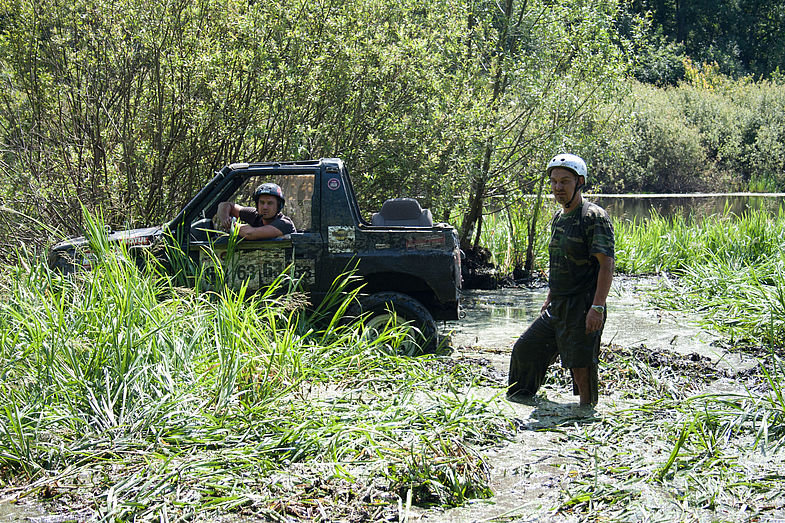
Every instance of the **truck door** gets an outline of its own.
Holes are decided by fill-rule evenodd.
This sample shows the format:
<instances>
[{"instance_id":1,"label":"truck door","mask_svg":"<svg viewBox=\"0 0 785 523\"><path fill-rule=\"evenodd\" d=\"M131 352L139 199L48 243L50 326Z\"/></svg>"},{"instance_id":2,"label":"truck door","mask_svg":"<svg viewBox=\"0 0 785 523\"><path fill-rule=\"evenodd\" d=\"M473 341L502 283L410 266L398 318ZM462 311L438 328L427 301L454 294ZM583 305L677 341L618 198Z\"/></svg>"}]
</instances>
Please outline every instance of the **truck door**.
<instances>
[{"instance_id":1,"label":"truck door","mask_svg":"<svg viewBox=\"0 0 785 523\"><path fill-rule=\"evenodd\" d=\"M262 183L271 181L281 186L286 201L282 212L291 218L295 225L297 233L270 240L251 241L242 239L233 245L229 245L227 234L215 231L210 220L202 219L201 227L206 231L201 235L193 225L190 246L193 260L197 260L204 275L202 287L213 288L220 284L218 265L223 268L223 284L231 288L238 289L245 284L250 293L270 285L285 272L284 285L288 288L289 282L296 282L300 291L308 292L316 282L316 268L320 250L321 236L313 225L312 206L315 174L285 174L277 173L273 176L250 172L248 177L228 200L243 206L254 206L252 195L255 188Z\"/></svg>"}]
</instances>

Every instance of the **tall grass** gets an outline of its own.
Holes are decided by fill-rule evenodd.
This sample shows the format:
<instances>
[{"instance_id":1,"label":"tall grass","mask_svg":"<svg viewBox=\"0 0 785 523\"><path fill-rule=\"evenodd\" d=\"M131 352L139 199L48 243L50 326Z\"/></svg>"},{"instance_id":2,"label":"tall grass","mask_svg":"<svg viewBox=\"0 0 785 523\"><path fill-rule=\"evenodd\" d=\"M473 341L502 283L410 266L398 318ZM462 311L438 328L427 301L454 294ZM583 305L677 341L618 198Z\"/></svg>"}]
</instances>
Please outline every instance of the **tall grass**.
<instances>
[{"instance_id":1,"label":"tall grass","mask_svg":"<svg viewBox=\"0 0 785 523\"><path fill-rule=\"evenodd\" d=\"M739 268L757 265L780 255L780 247L785 239L785 213L781 210L775 217L764 211L754 210L739 216L729 213L700 218L677 215L671 218L656 216L649 219L615 220L614 225L616 236L616 267L619 272L633 274L668 272L679 273L686 269L702 265L720 263Z\"/></svg>"},{"instance_id":2,"label":"tall grass","mask_svg":"<svg viewBox=\"0 0 785 523\"><path fill-rule=\"evenodd\" d=\"M785 213L781 210L776 216L760 211L751 211L741 216L726 213L701 219L655 217L646 221L619 221L615 222L617 243L617 271L628 274L668 273L675 284L663 286L654 299L657 304L673 309L702 312L707 321L730 335L732 340L745 340L767 345L782 346L785 339L785 258L782 247L785 242Z\"/></svg>"},{"instance_id":3,"label":"tall grass","mask_svg":"<svg viewBox=\"0 0 785 523\"><path fill-rule=\"evenodd\" d=\"M761 210L753 210L740 216L729 212L703 217L678 215L667 217L655 215L647 219L613 219L616 243L616 269L619 273L632 275L668 273L679 274L690 268L720 262L732 268L742 268L767 263L781 255L781 246L785 241L785 210L781 209L776 216ZM480 244L491 252L493 261L502 272L509 273L513 268L522 266L526 254L528 229L531 218L531 208L505 208L484 217ZM550 213L546 203L538 221L534 249L534 266L536 270L547 270Z\"/></svg>"},{"instance_id":4,"label":"tall grass","mask_svg":"<svg viewBox=\"0 0 785 523\"><path fill-rule=\"evenodd\" d=\"M656 304L670 309L702 312L705 320L729 335L732 341L744 340L767 345L782 346L785 342L785 255L782 247L785 243L785 210L780 209L776 216L761 210L753 210L739 216L729 212L703 217L677 215L672 217L654 216L648 219L614 220L617 273L631 275L665 274L661 289L652 298ZM481 244L489 249L498 268L505 274L522 265L525 255L528 220L525 210L507 209L485 217ZM547 267L548 219L541 219L536 235L534 269L544 271Z\"/></svg>"},{"instance_id":5,"label":"tall grass","mask_svg":"<svg viewBox=\"0 0 785 523\"><path fill-rule=\"evenodd\" d=\"M152 266L140 271L125 251L109 249L97 223L91 232L94 270L65 277L51 271L31 257L20 254L17 266L5 269L0 290L0 495L8 500L33 493L65 497L97 519L208 517L211 512L232 510L259 517L316 516L339 520L352 510L380 513L394 509L396 496L410 495L415 502L451 505L489 494L488 475L476 449L510 434L509 422L483 402L459 400L458 391L472 386L475 373L432 356L413 359L399 356L394 348L406 335L405 329L390 329L372 341L362 334L362 326L343 326L336 320L322 321L330 311L293 308L282 291L289 284L283 276L268 292L252 295L222 287L203 294L179 287Z\"/></svg>"},{"instance_id":6,"label":"tall grass","mask_svg":"<svg viewBox=\"0 0 785 523\"><path fill-rule=\"evenodd\" d=\"M535 199L525 200L521 206L506 207L483 216L483 226L480 239L480 245L488 249L491 254L491 260L502 274L510 274L515 268L520 269L524 267L528 245L529 230L536 203ZM539 212L534 239L533 252L533 270L542 270L547 267L547 246L550 232L549 228L551 201L545 199Z\"/></svg>"},{"instance_id":7,"label":"tall grass","mask_svg":"<svg viewBox=\"0 0 785 523\"><path fill-rule=\"evenodd\" d=\"M623 380L634 378L638 406L615 413L613 424L585 433L586 451L602 462L606 472L598 481L597 475L570 492L561 510L600 513L613 519L635 519L654 510L647 502L647 490L662 488L674 493L678 502L691 511L701 511L712 519L765 519L782 504L781 487L785 462L785 368L780 355L785 335L785 299L782 245L785 229L785 216L754 212L740 216L725 214L697 220L655 218L646 222L616 222L618 269L628 273L662 272L669 283L650 297L657 303L675 310L698 311L714 327L731 335L730 343L762 345L762 356L755 371L733 378L740 382L737 393L696 393L695 383L674 384L672 369L653 369L635 357L610 367L607 374L617 379L615 386L626 391ZM646 457L630 463L629 442L633 433L640 435L635 439L647 449ZM664 521L673 517L662 507L656 507Z\"/></svg>"}]
</instances>

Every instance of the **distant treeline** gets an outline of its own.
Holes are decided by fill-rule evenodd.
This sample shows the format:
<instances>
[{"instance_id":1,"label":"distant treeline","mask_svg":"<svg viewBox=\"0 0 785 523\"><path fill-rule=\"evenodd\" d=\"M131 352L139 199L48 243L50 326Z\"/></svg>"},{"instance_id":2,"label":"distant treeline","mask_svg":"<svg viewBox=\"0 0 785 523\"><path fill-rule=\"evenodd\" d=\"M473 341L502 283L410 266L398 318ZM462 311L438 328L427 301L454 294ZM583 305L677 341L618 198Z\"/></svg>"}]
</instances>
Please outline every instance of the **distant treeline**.
<instances>
[{"instance_id":1,"label":"distant treeline","mask_svg":"<svg viewBox=\"0 0 785 523\"><path fill-rule=\"evenodd\" d=\"M718 187L777 189L783 186L783 79L770 70L764 79L750 77L765 61L739 55L736 69L702 55L687 58L699 35L690 30L672 35L666 16L669 4L529 0L360 0L327 2L180 0L158 4L134 0L17 0L0 2L0 172L0 251L5 252L23 242L44 245L54 226L59 234L79 232L82 203L90 210L102 209L104 219L114 227L158 223L172 216L222 165L237 161L292 160L332 156L343 157L351 169L363 207L370 212L390 196L415 196L441 220L459 223L463 245L477 243L487 210L519 205L520 197L543 189L542 167L551 155L567 149L587 157L595 190L688 190ZM663 77L663 64L675 64L676 69ZM777 46L769 45L770 63L775 63Z\"/></svg>"},{"instance_id":2,"label":"distant treeline","mask_svg":"<svg viewBox=\"0 0 785 523\"><path fill-rule=\"evenodd\" d=\"M605 192L690 192L701 191L718 192L735 191L778 192L785 190L785 84L782 77L754 82L750 79L731 80L718 73L715 66L694 67L687 61L688 79L676 87L662 88L633 82L628 96L618 103L613 133L599 133L591 158L596 176L595 189Z\"/></svg>"},{"instance_id":3,"label":"distant treeline","mask_svg":"<svg viewBox=\"0 0 785 523\"><path fill-rule=\"evenodd\" d=\"M695 63L717 64L721 73L736 78L751 75L757 78L769 78L785 64L785 0L693 0L689 1L669 0L631 0L626 6L631 17L627 20L622 17L620 27L629 27L629 21L648 21L647 36L638 48L638 60L633 72L639 80L660 85L674 84L685 77L684 59L689 57Z\"/></svg>"}]
</instances>

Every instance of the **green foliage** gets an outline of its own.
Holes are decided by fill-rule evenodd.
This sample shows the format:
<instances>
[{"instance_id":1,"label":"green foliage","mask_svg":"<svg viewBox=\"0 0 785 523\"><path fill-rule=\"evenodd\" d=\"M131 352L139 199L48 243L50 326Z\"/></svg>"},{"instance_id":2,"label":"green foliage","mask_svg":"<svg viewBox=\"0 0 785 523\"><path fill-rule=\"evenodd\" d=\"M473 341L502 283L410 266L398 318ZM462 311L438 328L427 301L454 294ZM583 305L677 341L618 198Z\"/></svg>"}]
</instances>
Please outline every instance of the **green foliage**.
<instances>
[{"instance_id":1,"label":"green foliage","mask_svg":"<svg viewBox=\"0 0 785 523\"><path fill-rule=\"evenodd\" d=\"M660 87L675 85L684 78L685 72L683 47L681 45L666 41L660 36L652 41L646 41L644 48L637 57L633 73L634 78L643 83L650 84Z\"/></svg>"},{"instance_id":2,"label":"green foliage","mask_svg":"<svg viewBox=\"0 0 785 523\"><path fill-rule=\"evenodd\" d=\"M785 19L782 15L785 4L782 0L767 1L757 0L739 0L722 2L706 1L681 2L670 0L635 0L627 3L630 13L650 17L652 31L661 33L671 41L683 46L684 52L698 62L718 63L722 73L735 77L741 77L750 74L761 77L771 75L785 60L785 45L780 37L785 27Z\"/></svg>"},{"instance_id":3,"label":"green foliage","mask_svg":"<svg viewBox=\"0 0 785 523\"><path fill-rule=\"evenodd\" d=\"M617 81L624 73L626 66L614 29L614 18L618 12L617 1L592 3L576 2L508 2L497 20L497 51L471 70L474 94L489 110L479 122L472 146L463 163L467 176L468 198L459 200L458 209L461 214L461 244L466 247L473 231L476 239L482 234L481 217L484 210L517 203L522 195L531 193L542 174L544 165L553 154L568 149L579 154L589 147L593 136L582 131L591 124L597 133L604 122L595 118L595 110L601 103L616 99L623 84Z\"/></svg>"},{"instance_id":4,"label":"green foliage","mask_svg":"<svg viewBox=\"0 0 785 523\"><path fill-rule=\"evenodd\" d=\"M416 196L439 220L459 222L464 246L486 237L482 215L506 208L525 208L525 196L535 192L548 157L567 149L589 160L591 188L602 191L684 191L725 189L781 190L785 183L785 98L780 74L768 80L731 79L721 63L682 60L682 48L663 37L672 29L665 4L604 2L494 2L361 0L336 4L199 0L151 5L138 0L70 2L6 0L0 2L0 68L5 89L0 90L0 232L0 254L8 260L17 244L33 242L42 249L49 237L82 232L82 204L94 213L99 207L113 228L159 223L171 217L221 165L236 161L342 156L351 168L362 208L368 213L392 196ZM624 80L630 67L635 76L666 86L683 73L687 81L666 90ZM710 13L690 8L714 29L725 23ZM530 222L531 215L521 214L511 221ZM636 16L651 8L652 18ZM771 12L756 3L754 12Z\"/></svg>"},{"instance_id":5,"label":"green foliage","mask_svg":"<svg viewBox=\"0 0 785 523\"><path fill-rule=\"evenodd\" d=\"M663 90L641 84L633 84L630 96L621 108L614 108L614 134L604 139L597 148L592 162L599 189L611 192L684 192L702 191L721 192L750 189L780 191L785 185L785 158L782 147L785 131L780 114L785 114L785 84L769 81L731 81L711 67L692 67L689 83Z\"/></svg>"},{"instance_id":6,"label":"green foliage","mask_svg":"<svg viewBox=\"0 0 785 523\"><path fill-rule=\"evenodd\" d=\"M638 81L660 87L677 84L684 76L684 52L683 45L674 42L666 37L661 26L654 24L650 14L637 9L629 2L625 2L616 19L616 27L619 34L626 39L628 43L625 49L631 63L630 74Z\"/></svg>"},{"instance_id":7,"label":"green foliage","mask_svg":"<svg viewBox=\"0 0 785 523\"><path fill-rule=\"evenodd\" d=\"M679 105L673 103L674 93L640 85L634 87L625 107L621 108L614 120L620 124L614 131L614 135L607 140L608 148L597 152L597 159L593 161L598 168L593 171L597 189L627 192L690 192L705 189L709 183L707 179L712 173L700 143L700 133L683 118Z\"/></svg>"},{"instance_id":8,"label":"green foliage","mask_svg":"<svg viewBox=\"0 0 785 523\"><path fill-rule=\"evenodd\" d=\"M558 149L590 142L590 137L574 132L577 121L591 114L598 100L613 98L624 63L613 30L616 1L593 3L509 2L501 14L495 3L384 1L361 0L342 4L256 2L207 0L150 5L136 0L114 3L96 0L67 3L8 0L0 4L0 65L6 85L0 94L0 140L4 142L2 204L34 219L43 216L67 233L80 232L80 203L95 211L100 204L111 226L145 225L168 218L209 178L211 172L227 162L341 156L352 168L363 208L377 208L387 196L416 196L442 220L467 212L465 194L475 193L474 208L482 213L485 197L513 198L529 189L543 159ZM14 217L3 229L17 231L20 220ZM469 228L475 225L478 215L464 221Z\"/></svg>"},{"instance_id":9,"label":"green foliage","mask_svg":"<svg viewBox=\"0 0 785 523\"><path fill-rule=\"evenodd\" d=\"M533 214L533 208L536 203L535 198L527 198L522 201L519 207L509 207L486 215L483 219L483 230L480 241L481 245L490 251L491 261L502 275L509 275L515 270L524 268L528 243L528 234ZM536 231L533 249L533 271L544 271L547 267L547 247L550 235L549 223L552 205L545 203L539 213L540 217L536 225Z\"/></svg>"},{"instance_id":10,"label":"green foliage","mask_svg":"<svg viewBox=\"0 0 785 523\"><path fill-rule=\"evenodd\" d=\"M785 213L774 217L763 211L754 211L739 217L732 215L712 216L697 220L678 218L671 220L656 217L644 222L627 222L617 220L614 224L616 235L616 267L619 272L633 274L665 272L677 278L663 289L655 298L657 304L674 309L702 312L707 321L736 340L744 340L771 346L781 346L785 337L785 264L781 247L785 237Z\"/></svg>"},{"instance_id":11,"label":"green foliage","mask_svg":"<svg viewBox=\"0 0 785 523\"><path fill-rule=\"evenodd\" d=\"M365 200L377 202L397 191L422 197L428 206L439 207L454 178L445 177L465 114L455 108L472 98L454 78L462 64L460 44L467 7L458 2L354 2L337 5L200 1L167 3L81 1L68 4L19 0L0 4L4 27L0 41L0 64L6 84L0 106L5 157L3 162L5 203L34 216L46 215L69 232L79 231L79 200L92 209L103 205L107 220L115 226L167 219L220 167L227 162L343 156L356 172Z\"/></svg>"},{"instance_id":12,"label":"green foliage","mask_svg":"<svg viewBox=\"0 0 785 523\"><path fill-rule=\"evenodd\" d=\"M455 399L473 385L477 372L432 356L413 359L399 356L394 348L406 335L405 327L390 328L373 340L364 338L362 325L347 327L323 318L328 311L318 310L316 320L274 290L250 296L227 289L201 294L175 286L154 269L139 271L123 250L111 250L102 240L103 224L87 215L95 264L92 271L61 276L33 258L20 257L16 266L4 269L0 293L0 483L29 481L34 493L38 479L49 484L53 477L69 485L69 499L79 495L91 513L104 519L206 517L243 507L245 517L280 518L291 512L346 520L351 512L389 505L389 496L413 487L404 470L418 464L417 502L455 505L488 493L488 472L477 450L509 435L509 423L485 402ZM318 514L309 503L316 496L323 500ZM340 490L353 493L347 503Z\"/></svg>"}]
</instances>

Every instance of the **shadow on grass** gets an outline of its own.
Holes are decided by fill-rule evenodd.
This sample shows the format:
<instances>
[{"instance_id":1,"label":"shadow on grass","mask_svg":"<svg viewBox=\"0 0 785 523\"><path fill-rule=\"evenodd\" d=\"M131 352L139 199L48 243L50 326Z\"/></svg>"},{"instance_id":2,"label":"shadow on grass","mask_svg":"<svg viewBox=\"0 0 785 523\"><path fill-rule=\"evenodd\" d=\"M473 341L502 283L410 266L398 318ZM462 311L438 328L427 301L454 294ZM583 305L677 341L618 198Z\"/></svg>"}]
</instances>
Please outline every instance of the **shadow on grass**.
<instances>
[{"instance_id":1,"label":"shadow on grass","mask_svg":"<svg viewBox=\"0 0 785 523\"><path fill-rule=\"evenodd\" d=\"M601 420L594 406L581 406L574 404L557 403L542 396L531 396L516 394L506 397L510 402L533 407L528 419L521 422L519 428L523 430L547 430L566 425L594 423Z\"/></svg>"}]
</instances>

